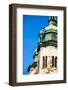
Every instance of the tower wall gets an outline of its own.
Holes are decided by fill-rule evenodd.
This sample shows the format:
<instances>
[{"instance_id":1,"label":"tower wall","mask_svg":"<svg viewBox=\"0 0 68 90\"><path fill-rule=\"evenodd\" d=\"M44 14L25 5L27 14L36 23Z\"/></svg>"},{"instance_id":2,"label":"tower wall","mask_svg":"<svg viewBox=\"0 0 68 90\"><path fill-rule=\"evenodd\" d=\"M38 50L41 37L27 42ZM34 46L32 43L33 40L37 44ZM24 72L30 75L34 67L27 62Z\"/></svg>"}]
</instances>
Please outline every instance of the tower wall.
<instances>
[{"instance_id":1,"label":"tower wall","mask_svg":"<svg viewBox=\"0 0 68 90\"><path fill-rule=\"evenodd\" d=\"M44 58L47 57L47 68L49 68L51 63L52 63L52 56L56 57L57 56L57 47L54 47L54 46L46 46L46 47L41 47L39 52L39 73L45 73L46 72L46 67L45 68L43 68L43 64L44 62L43 62L43 56ZM51 59L51 61L50 60ZM50 63L51 62L51 63Z\"/></svg>"}]
</instances>

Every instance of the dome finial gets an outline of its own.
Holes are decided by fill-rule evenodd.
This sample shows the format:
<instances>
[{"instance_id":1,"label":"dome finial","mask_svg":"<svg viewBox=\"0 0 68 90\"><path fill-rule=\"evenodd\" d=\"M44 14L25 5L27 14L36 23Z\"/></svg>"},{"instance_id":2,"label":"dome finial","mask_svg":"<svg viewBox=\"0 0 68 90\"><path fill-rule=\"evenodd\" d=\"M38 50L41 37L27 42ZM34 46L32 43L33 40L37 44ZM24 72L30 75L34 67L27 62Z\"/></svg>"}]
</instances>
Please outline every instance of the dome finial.
<instances>
[{"instance_id":1,"label":"dome finial","mask_svg":"<svg viewBox=\"0 0 68 90\"><path fill-rule=\"evenodd\" d=\"M49 16L48 24L49 23L50 24L57 25L57 16Z\"/></svg>"}]
</instances>

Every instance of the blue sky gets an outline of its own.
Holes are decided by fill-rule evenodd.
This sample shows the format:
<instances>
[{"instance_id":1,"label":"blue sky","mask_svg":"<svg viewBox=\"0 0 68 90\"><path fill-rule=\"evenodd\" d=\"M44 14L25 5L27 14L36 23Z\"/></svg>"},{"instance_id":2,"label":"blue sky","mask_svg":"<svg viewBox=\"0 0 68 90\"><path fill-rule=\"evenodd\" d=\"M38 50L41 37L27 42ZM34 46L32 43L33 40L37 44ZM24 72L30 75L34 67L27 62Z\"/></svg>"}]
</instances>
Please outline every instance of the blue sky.
<instances>
[{"instance_id":1,"label":"blue sky","mask_svg":"<svg viewBox=\"0 0 68 90\"><path fill-rule=\"evenodd\" d=\"M23 57L24 55L23 60L23 74L26 75L28 74L27 70L28 66L32 64L33 62L33 56L35 48L37 48L38 44L39 37L38 36L38 35L42 28L46 28L44 27L48 26L48 20L49 16L42 16L28 15L24 15L22 16L23 20L23 34L24 32L23 37L23 50L24 54Z\"/></svg>"}]
</instances>

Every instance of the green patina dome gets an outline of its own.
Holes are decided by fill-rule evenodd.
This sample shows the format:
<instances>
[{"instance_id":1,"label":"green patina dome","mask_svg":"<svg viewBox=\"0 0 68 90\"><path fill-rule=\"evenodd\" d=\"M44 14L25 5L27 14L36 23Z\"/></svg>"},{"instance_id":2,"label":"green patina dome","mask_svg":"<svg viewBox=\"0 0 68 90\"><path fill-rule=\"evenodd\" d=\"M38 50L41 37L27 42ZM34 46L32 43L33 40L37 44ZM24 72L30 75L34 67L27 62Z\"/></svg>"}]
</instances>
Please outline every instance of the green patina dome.
<instances>
[{"instance_id":1,"label":"green patina dome","mask_svg":"<svg viewBox=\"0 0 68 90\"><path fill-rule=\"evenodd\" d=\"M47 46L48 45L52 45L57 46L57 21L56 17L52 17L52 15L49 19L48 24L49 22L49 25L40 31L39 36L39 45L43 45Z\"/></svg>"},{"instance_id":2,"label":"green patina dome","mask_svg":"<svg viewBox=\"0 0 68 90\"><path fill-rule=\"evenodd\" d=\"M36 48L34 52L33 58L35 63L36 62L38 61L38 49Z\"/></svg>"}]
</instances>

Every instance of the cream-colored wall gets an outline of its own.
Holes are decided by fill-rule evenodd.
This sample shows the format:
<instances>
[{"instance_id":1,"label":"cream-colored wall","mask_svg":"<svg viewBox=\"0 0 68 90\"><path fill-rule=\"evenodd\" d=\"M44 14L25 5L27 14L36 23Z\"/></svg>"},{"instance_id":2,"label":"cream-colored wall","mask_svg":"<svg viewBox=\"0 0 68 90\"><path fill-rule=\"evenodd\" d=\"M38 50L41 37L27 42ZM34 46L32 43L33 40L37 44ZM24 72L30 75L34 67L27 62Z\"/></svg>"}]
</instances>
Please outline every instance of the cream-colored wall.
<instances>
[{"instance_id":1,"label":"cream-colored wall","mask_svg":"<svg viewBox=\"0 0 68 90\"><path fill-rule=\"evenodd\" d=\"M39 73L42 73L42 68L43 66L42 67L43 63L43 55L44 57L47 56L57 56L57 48L53 46L47 46L45 47L41 47L39 53ZM48 68L49 66L49 62L50 58L48 58L47 60Z\"/></svg>"}]
</instances>

